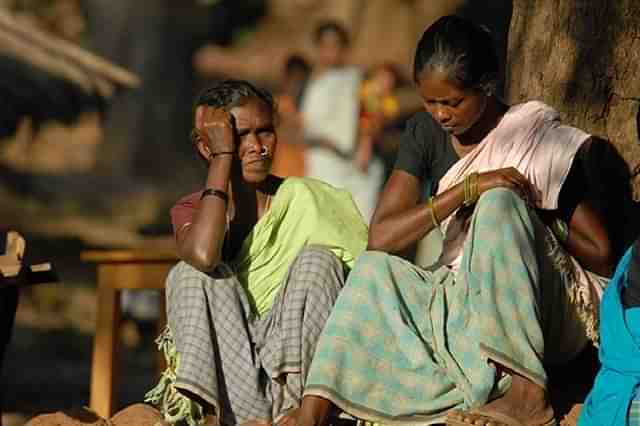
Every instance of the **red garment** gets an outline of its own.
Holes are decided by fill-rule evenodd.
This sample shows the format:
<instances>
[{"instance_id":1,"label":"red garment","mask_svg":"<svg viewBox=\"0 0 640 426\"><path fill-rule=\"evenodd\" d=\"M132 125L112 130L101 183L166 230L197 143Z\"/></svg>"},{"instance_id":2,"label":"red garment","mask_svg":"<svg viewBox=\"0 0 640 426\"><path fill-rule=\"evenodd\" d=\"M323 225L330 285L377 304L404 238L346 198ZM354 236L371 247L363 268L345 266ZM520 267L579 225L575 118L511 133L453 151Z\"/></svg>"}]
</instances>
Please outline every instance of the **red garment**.
<instances>
[{"instance_id":1,"label":"red garment","mask_svg":"<svg viewBox=\"0 0 640 426\"><path fill-rule=\"evenodd\" d=\"M172 225L173 226L174 236L177 236L177 231L183 227L186 223L191 223L195 214L200 207L201 200L200 199L203 191L200 191L193 193L186 196L177 201L176 204L172 207L170 212Z\"/></svg>"}]
</instances>

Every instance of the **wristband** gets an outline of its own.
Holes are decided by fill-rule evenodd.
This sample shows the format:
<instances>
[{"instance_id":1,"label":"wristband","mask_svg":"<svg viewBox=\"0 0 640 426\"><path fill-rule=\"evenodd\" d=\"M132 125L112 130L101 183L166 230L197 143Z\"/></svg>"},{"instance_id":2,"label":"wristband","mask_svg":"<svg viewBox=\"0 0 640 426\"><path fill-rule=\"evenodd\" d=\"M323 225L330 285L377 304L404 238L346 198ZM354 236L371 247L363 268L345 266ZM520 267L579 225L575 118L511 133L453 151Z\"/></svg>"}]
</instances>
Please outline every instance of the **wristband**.
<instances>
[{"instance_id":1,"label":"wristband","mask_svg":"<svg viewBox=\"0 0 640 426\"><path fill-rule=\"evenodd\" d=\"M203 192L200 198L201 200L207 196L213 196L217 197L221 199L227 204L229 200L228 194L225 192L221 190L212 188L208 188L203 191Z\"/></svg>"},{"instance_id":2,"label":"wristband","mask_svg":"<svg viewBox=\"0 0 640 426\"><path fill-rule=\"evenodd\" d=\"M222 152L211 153L209 157L209 161L210 160L217 156L224 155L232 155L236 152L232 151L220 151Z\"/></svg>"}]
</instances>

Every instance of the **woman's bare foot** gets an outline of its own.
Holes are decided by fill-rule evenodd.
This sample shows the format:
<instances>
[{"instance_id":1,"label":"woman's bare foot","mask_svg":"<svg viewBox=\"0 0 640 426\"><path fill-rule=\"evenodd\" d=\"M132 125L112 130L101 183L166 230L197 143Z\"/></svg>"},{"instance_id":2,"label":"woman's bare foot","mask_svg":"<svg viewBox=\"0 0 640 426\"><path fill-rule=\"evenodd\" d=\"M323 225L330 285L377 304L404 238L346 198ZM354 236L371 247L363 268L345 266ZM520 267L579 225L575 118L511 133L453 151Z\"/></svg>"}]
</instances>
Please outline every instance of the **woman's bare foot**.
<instances>
[{"instance_id":1,"label":"woman's bare foot","mask_svg":"<svg viewBox=\"0 0 640 426\"><path fill-rule=\"evenodd\" d=\"M241 426L271 426L272 424L270 421L261 419L255 419L257 420L252 420L242 423Z\"/></svg>"},{"instance_id":2,"label":"woman's bare foot","mask_svg":"<svg viewBox=\"0 0 640 426\"><path fill-rule=\"evenodd\" d=\"M278 426L297 426L297 421L299 414L300 409L298 406L297 408L293 408L289 410L280 417L276 424Z\"/></svg>"},{"instance_id":3,"label":"woman's bare foot","mask_svg":"<svg viewBox=\"0 0 640 426\"><path fill-rule=\"evenodd\" d=\"M304 397L301 406L286 413L278 423L278 426L322 426L326 425L333 405L330 400L315 396L309 395Z\"/></svg>"},{"instance_id":4,"label":"woman's bare foot","mask_svg":"<svg viewBox=\"0 0 640 426\"><path fill-rule=\"evenodd\" d=\"M546 390L538 385L523 377L513 373L511 387L503 396L490 402L478 409L467 412L452 413L449 417L454 418L458 417L458 413L462 414L461 418L469 418L468 421L473 421L473 412L490 418L492 413L496 413L507 417L523 425L546 425L553 419L554 415L553 409L549 402Z\"/></svg>"}]
</instances>

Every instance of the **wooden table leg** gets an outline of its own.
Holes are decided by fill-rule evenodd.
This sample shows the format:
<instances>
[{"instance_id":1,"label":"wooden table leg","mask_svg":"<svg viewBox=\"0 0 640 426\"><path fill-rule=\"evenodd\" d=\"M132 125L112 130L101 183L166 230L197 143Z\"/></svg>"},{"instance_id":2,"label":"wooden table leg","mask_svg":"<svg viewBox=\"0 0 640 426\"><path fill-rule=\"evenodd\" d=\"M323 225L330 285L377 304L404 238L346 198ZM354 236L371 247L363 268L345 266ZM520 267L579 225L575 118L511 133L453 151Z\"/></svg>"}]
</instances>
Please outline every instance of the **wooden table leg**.
<instances>
[{"instance_id":1,"label":"wooden table leg","mask_svg":"<svg viewBox=\"0 0 640 426\"><path fill-rule=\"evenodd\" d=\"M112 267L105 265L99 265L98 270L97 315L96 332L94 341L93 358L91 377L91 397L90 406L97 414L106 419L110 418L114 411L114 390L116 386L115 380L117 376L116 349L119 338L120 312L120 293L111 282Z\"/></svg>"}]
</instances>

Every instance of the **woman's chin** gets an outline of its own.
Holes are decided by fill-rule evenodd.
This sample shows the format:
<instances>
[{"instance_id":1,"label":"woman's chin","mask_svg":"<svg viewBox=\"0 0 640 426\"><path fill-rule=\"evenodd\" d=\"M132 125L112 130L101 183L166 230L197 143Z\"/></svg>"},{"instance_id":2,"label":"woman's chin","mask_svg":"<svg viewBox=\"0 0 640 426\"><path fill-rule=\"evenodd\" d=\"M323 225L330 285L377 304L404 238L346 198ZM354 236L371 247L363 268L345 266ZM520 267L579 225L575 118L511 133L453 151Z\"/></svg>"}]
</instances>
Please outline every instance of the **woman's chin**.
<instances>
[{"instance_id":1,"label":"woman's chin","mask_svg":"<svg viewBox=\"0 0 640 426\"><path fill-rule=\"evenodd\" d=\"M270 174L270 169L264 170L243 170L243 180L248 184L258 184L263 182L267 179Z\"/></svg>"}]
</instances>

